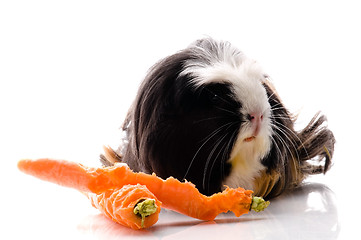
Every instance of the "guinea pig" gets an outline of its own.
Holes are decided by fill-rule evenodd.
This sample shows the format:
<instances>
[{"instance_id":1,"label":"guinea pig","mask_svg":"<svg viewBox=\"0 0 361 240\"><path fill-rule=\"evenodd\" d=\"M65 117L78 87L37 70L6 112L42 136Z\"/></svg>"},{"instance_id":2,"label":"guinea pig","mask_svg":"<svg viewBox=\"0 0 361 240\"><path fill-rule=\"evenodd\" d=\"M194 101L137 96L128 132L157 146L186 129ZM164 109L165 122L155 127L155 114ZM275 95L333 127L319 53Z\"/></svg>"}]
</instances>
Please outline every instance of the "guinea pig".
<instances>
[{"instance_id":1,"label":"guinea pig","mask_svg":"<svg viewBox=\"0 0 361 240\"><path fill-rule=\"evenodd\" d=\"M163 178L171 177L192 182L202 194L209 195L221 191L226 187L241 187L253 190L255 195L271 198L299 186L306 177L311 174L325 173L331 166L331 160L334 150L335 139L333 133L325 125L326 117L317 113L303 130L297 131L294 128L295 119L286 108L271 83L268 76L262 69L257 62L248 58L240 51L228 42L207 38L195 41L188 47L159 61L150 69L140 87L135 100L130 108L123 125L125 136L119 148L115 150L108 148L101 158L103 165L108 166L118 162L125 162L135 171L155 174Z\"/></svg>"}]
</instances>

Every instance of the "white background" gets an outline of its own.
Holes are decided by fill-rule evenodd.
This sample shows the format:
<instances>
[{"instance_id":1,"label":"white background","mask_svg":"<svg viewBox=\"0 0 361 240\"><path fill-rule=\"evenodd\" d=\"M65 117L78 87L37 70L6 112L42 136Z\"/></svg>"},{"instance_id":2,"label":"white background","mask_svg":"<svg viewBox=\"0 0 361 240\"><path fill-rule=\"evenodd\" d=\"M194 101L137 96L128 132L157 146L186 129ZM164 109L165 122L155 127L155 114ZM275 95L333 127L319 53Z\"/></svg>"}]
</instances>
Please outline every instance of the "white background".
<instances>
[{"instance_id":1,"label":"white background","mask_svg":"<svg viewBox=\"0 0 361 240\"><path fill-rule=\"evenodd\" d=\"M20 239L35 237L39 239L118 239L143 237L171 239L177 237L219 239L232 237L231 233L246 239L345 239L358 234L360 167L360 96L361 63L360 4L354 1L199 1L0 1L0 126L1 188L0 239ZM230 41L250 57L256 59L271 77L286 106L293 112L299 113L299 127L303 127L318 109L328 116L330 128L334 131L337 141L333 167L329 174L309 180L325 185L313 185L289 196L274 200L269 209L260 215L250 214L237 219L228 214L220 216L218 221L208 223L195 220L167 211L162 212L160 222L148 231L133 232L102 217L79 192L40 181L17 171L16 164L19 159L49 157L71 160L94 166L99 165L98 158L104 144L116 145L120 137L119 127L136 93L139 84L149 67L158 60L188 46L192 41L205 36Z\"/></svg>"}]
</instances>

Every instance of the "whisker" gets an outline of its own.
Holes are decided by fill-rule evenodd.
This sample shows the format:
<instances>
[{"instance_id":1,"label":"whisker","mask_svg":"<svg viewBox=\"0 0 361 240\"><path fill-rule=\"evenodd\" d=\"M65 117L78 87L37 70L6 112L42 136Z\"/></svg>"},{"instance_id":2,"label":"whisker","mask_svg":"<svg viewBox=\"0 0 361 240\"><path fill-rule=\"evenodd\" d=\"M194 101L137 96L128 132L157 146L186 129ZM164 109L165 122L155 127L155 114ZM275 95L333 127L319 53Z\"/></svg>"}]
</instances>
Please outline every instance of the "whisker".
<instances>
[{"instance_id":1,"label":"whisker","mask_svg":"<svg viewBox=\"0 0 361 240\"><path fill-rule=\"evenodd\" d=\"M284 141L280 134L278 134L275 130L274 133L275 134L277 138L286 150L288 150L288 151L291 157L292 156L293 156L292 152L290 148L285 141L285 139Z\"/></svg>"},{"instance_id":2,"label":"whisker","mask_svg":"<svg viewBox=\"0 0 361 240\"><path fill-rule=\"evenodd\" d=\"M214 159L210 169L209 172L208 181L207 179L208 184L207 188L209 189L210 179L212 174L211 174L217 159L218 159L219 154L222 152L222 156L221 161L222 161L221 168L221 173L223 177L224 166L224 162L228 159L226 159L227 157L226 155L230 149L230 147L233 147L232 142L233 144L233 136L239 131L233 131L231 136L227 142L228 143L223 145ZM225 138L229 136L230 133L228 131L222 138L218 140L217 146L214 147L214 151L217 148L220 143L222 143ZM203 186L205 189L205 186L206 172L208 168L208 164L209 164L211 159L207 160L207 169L206 167L204 172L203 179ZM224 130L226 131L230 128L235 124L237 124L237 122L233 122Z\"/></svg>"},{"instance_id":3,"label":"whisker","mask_svg":"<svg viewBox=\"0 0 361 240\"><path fill-rule=\"evenodd\" d=\"M227 135L226 133L222 138L218 140L216 144L214 146L207 159L203 173L203 183L202 181L203 188L205 188L206 182L206 177L207 171L209 164L211 161L213 155L217 148L222 142ZM219 155L220 154L223 147L223 145L220 150L216 156L215 157L212 166L213 166ZM211 174L211 169L209 173L210 176Z\"/></svg>"},{"instance_id":4,"label":"whisker","mask_svg":"<svg viewBox=\"0 0 361 240\"><path fill-rule=\"evenodd\" d=\"M296 156L297 154L297 159L300 159L298 153L298 152L293 140L290 137L284 129L281 129L281 127L279 127L274 124L271 125L274 127L284 135L288 140L295 150ZM292 153L291 155L293 155Z\"/></svg>"},{"instance_id":5,"label":"whisker","mask_svg":"<svg viewBox=\"0 0 361 240\"><path fill-rule=\"evenodd\" d=\"M191 161L183 178L184 179L186 179L186 175L187 176L192 165L196 157L200 151L211 138L212 138L225 127L231 123L227 123L222 126L213 131L213 132L206 137L201 141L204 141L204 143L199 147L197 151L193 157Z\"/></svg>"},{"instance_id":6,"label":"whisker","mask_svg":"<svg viewBox=\"0 0 361 240\"><path fill-rule=\"evenodd\" d=\"M238 131L234 131L229 139L228 143L227 144L227 148L225 152L224 151L222 159L228 160L229 156L227 158L226 154L232 149L230 148L233 148L234 141L231 140L236 140L235 136L236 137L237 137L236 134L237 136L239 132ZM236 122L233 124L237 124Z\"/></svg>"},{"instance_id":7,"label":"whisker","mask_svg":"<svg viewBox=\"0 0 361 240\"><path fill-rule=\"evenodd\" d=\"M290 121L291 119L288 117L286 117L280 114L275 114L273 115L269 118L274 119L279 119L286 120Z\"/></svg>"},{"instance_id":8,"label":"whisker","mask_svg":"<svg viewBox=\"0 0 361 240\"><path fill-rule=\"evenodd\" d=\"M273 108L279 106L283 106L284 107L282 102L280 102L276 103L276 104L271 107Z\"/></svg>"},{"instance_id":9,"label":"whisker","mask_svg":"<svg viewBox=\"0 0 361 240\"><path fill-rule=\"evenodd\" d=\"M279 104L277 104L271 107L271 111L280 110L287 110L284 106L278 107L277 106L277 105L281 105L281 103Z\"/></svg>"},{"instance_id":10,"label":"whisker","mask_svg":"<svg viewBox=\"0 0 361 240\"><path fill-rule=\"evenodd\" d=\"M222 169L221 176L223 180L224 166L227 162L227 161L230 157L231 152L238 134L239 133L238 131L234 131L230 137L227 143L224 151L223 152L221 160L222 160L222 164L221 165ZM212 171L213 167L213 165L211 169ZM229 155L226 154L230 153L229 154ZM236 122L235 124L237 124Z\"/></svg>"},{"instance_id":11,"label":"whisker","mask_svg":"<svg viewBox=\"0 0 361 240\"><path fill-rule=\"evenodd\" d=\"M301 145L301 147L299 147L295 150L300 150L298 149L303 148L308 158L309 158L309 155L307 150L304 144L297 134L288 127L281 123L275 122L273 123L277 123L279 127L280 126L281 126L290 133L292 133L293 136L295 136Z\"/></svg>"},{"instance_id":12,"label":"whisker","mask_svg":"<svg viewBox=\"0 0 361 240\"><path fill-rule=\"evenodd\" d=\"M224 116L220 116L218 117L204 118L205 119L198 120L193 122L193 124L196 124L201 122L210 120L219 119L226 118Z\"/></svg>"},{"instance_id":13,"label":"whisker","mask_svg":"<svg viewBox=\"0 0 361 240\"><path fill-rule=\"evenodd\" d=\"M220 107L216 107L216 108L225 112L230 113L233 115L238 115L238 114L234 112Z\"/></svg>"},{"instance_id":14,"label":"whisker","mask_svg":"<svg viewBox=\"0 0 361 240\"><path fill-rule=\"evenodd\" d=\"M276 148L276 149L281 157L282 153L282 152L279 147L276 140L275 139L272 135L270 136L272 140L273 145L274 143Z\"/></svg>"},{"instance_id":15,"label":"whisker","mask_svg":"<svg viewBox=\"0 0 361 240\"><path fill-rule=\"evenodd\" d=\"M215 135L220 131L221 131L221 129L225 127L229 124L231 123L227 123L223 125L218 128L211 133L202 140L201 139L201 143L202 141L206 141L206 139L211 138Z\"/></svg>"},{"instance_id":16,"label":"whisker","mask_svg":"<svg viewBox=\"0 0 361 240\"><path fill-rule=\"evenodd\" d=\"M268 96L268 102L272 96L276 94L275 93L274 91L272 94Z\"/></svg>"}]
</instances>

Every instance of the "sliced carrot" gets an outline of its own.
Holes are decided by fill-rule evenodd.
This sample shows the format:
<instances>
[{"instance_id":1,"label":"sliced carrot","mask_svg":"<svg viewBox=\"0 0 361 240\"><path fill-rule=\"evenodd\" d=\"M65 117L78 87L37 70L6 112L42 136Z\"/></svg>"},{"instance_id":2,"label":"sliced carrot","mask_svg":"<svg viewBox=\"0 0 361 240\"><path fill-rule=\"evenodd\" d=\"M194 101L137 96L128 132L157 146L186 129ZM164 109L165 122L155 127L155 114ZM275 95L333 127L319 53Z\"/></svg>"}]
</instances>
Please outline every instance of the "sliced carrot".
<instances>
[{"instance_id":1,"label":"sliced carrot","mask_svg":"<svg viewBox=\"0 0 361 240\"><path fill-rule=\"evenodd\" d=\"M85 193L91 201L92 205L101 211L105 215L114 221L136 230L143 228L147 228L155 224L158 220L161 207L161 203L145 186L137 184L138 185L124 185L122 188L114 190L109 190L100 194L90 193Z\"/></svg>"},{"instance_id":2,"label":"sliced carrot","mask_svg":"<svg viewBox=\"0 0 361 240\"><path fill-rule=\"evenodd\" d=\"M120 188L110 189L103 192L94 193L88 192L89 190L84 184L90 177L84 174L84 167L81 165L66 161L57 161L45 159L40 159L35 161L31 160L23 160L18 162L18 168L24 172L37 177L43 180L49 181L67 187L71 187L83 192L90 200L93 206L99 210L105 215L114 221L120 224L134 229L147 228L155 224L158 220L161 207L161 202L144 186L138 184L136 185L125 185Z\"/></svg>"},{"instance_id":3,"label":"sliced carrot","mask_svg":"<svg viewBox=\"0 0 361 240\"><path fill-rule=\"evenodd\" d=\"M253 204L252 191L241 188L232 189L228 188L222 192L213 195L209 197L201 194L192 183L188 182L183 183L171 177L165 180L158 177L155 174L135 173L125 164L116 164L115 166L103 168L92 168L86 167L80 164L60 160L46 159L40 159L36 160L23 160L18 163L19 169L27 173L35 176L39 178L65 186L88 192L99 193L120 188L128 184L134 185L138 184L145 185L162 203L164 207L192 217L204 220L213 220L219 213L232 211L237 217L248 212L256 206L257 211L262 210L268 206L268 202L257 200L257 204Z\"/></svg>"}]
</instances>

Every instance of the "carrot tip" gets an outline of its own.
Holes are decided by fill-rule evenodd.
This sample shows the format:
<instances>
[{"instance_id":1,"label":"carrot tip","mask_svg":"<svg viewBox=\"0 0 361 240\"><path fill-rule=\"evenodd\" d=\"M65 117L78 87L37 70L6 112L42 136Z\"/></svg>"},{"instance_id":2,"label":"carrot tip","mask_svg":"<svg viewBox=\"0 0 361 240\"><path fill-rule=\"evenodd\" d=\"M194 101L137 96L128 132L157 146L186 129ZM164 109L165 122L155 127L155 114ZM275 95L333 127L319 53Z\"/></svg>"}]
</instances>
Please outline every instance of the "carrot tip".
<instances>
[{"instance_id":1,"label":"carrot tip","mask_svg":"<svg viewBox=\"0 0 361 240\"><path fill-rule=\"evenodd\" d=\"M156 201L153 199L146 199L141 201L136 204L133 211L134 213L135 214L142 217L141 228L144 228L144 225L145 217L149 216L153 214L157 211Z\"/></svg>"}]
</instances>

